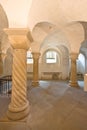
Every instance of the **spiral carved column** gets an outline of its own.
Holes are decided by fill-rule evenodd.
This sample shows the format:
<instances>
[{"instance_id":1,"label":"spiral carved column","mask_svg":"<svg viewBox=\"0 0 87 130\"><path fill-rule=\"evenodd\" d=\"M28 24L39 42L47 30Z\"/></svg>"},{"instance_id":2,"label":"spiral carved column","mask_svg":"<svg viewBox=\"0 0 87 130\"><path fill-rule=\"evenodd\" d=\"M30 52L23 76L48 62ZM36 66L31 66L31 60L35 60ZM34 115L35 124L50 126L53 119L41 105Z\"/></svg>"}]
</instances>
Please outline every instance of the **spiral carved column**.
<instances>
[{"instance_id":1,"label":"spiral carved column","mask_svg":"<svg viewBox=\"0 0 87 130\"><path fill-rule=\"evenodd\" d=\"M77 77L77 73L76 64L76 60L78 56L77 54L73 53L71 55L71 69L70 82L70 86L75 87L80 87L78 86Z\"/></svg>"},{"instance_id":2,"label":"spiral carved column","mask_svg":"<svg viewBox=\"0 0 87 130\"><path fill-rule=\"evenodd\" d=\"M40 53L34 52L36 53L32 53L33 57L33 77L32 86L35 86L33 87L39 86L39 80L38 82L39 78L39 72L38 67L39 69L39 62L38 64L39 60Z\"/></svg>"},{"instance_id":3,"label":"spiral carved column","mask_svg":"<svg viewBox=\"0 0 87 130\"><path fill-rule=\"evenodd\" d=\"M15 49L13 53L14 53L13 56L13 64L12 79L12 87L13 85L12 92L12 96L13 94L11 101L12 101L11 106L11 108L9 105L9 109L12 110L12 109L15 110L17 109L17 111L21 109L24 109L24 107L26 108L27 106L26 105L28 105L28 103L26 99L27 87L26 89L27 84L25 83L27 83L27 79L26 75L27 73L25 67L26 69L26 50L20 49ZM27 104L25 105L23 104Z\"/></svg>"},{"instance_id":4,"label":"spiral carved column","mask_svg":"<svg viewBox=\"0 0 87 130\"><path fill-rule=\"evenodd\" d=\"M12 89L11 102L8 108L8 110L7 115L9 119L13 120L17 120L25 118L29 113L29 109L30 109L29 105L29 101L27 99L27 64L26 59L27 61L26 57L27 51L29 47L29 42L26 41L28 41L27 34L29 30L27 29L6 29L5 31L8 35L9 39L14 50L13 51L13 60L12 77Z\"/></svg>"}]
</instances>

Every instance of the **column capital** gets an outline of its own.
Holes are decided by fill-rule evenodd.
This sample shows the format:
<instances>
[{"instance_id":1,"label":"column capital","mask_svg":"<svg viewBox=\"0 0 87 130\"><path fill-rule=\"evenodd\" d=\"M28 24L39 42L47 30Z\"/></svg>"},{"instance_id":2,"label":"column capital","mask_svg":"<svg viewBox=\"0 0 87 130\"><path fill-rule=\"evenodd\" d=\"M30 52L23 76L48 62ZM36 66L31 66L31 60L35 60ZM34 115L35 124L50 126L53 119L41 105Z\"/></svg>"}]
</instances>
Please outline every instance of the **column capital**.
<instances>
[{"instance_id":1,"label":"column capital","mask_svg":"<svg viewBox=\"0 0 87 130\"><path fill-rule=\"evenodd\" d=\"M38 52L32 52L33 57L34 59L38 59L40 55L40 53Z\"/></svg>"},{"instance_id":2,"label":"column capital","mask_svg":"<svg viewBox=\"0 0 87 130\"><path fill-rule=\"evenodd\" d=\"M72 53L71 52L70 57L72 60L76 60L78 57L78 53Z\"/></svg>"},{"instance_id":3,"label":"column capital","mask_svg":"<svg viewBox=\"0 0 87 130\"><path fill-rule=\"evenodd\" d=\"M28 50L30 43L31 41L32 43L32 37L30 32L28 28L7 28L3 30L5 31L5 32L8 36L8 38L12 47L15 49L24 49Z\"/></svg>"}]
</instances>

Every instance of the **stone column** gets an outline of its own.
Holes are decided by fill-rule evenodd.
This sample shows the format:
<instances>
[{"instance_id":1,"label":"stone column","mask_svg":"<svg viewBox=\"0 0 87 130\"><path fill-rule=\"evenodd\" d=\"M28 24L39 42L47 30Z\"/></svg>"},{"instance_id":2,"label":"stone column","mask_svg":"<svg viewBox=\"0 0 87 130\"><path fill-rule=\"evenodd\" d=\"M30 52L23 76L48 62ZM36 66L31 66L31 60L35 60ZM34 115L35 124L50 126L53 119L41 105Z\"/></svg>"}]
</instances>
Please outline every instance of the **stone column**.
<instances>
[{"instance_id":1,"label":"stone column","mask_svg":"<svg viewBox=\"0 0 87 130\"><path fill-rule=\"evenodd\" d=\"M39 59L40 53L36 52L31 54L33 55L33 77L32 86L37 87L35 86L39 86L39 80L38 82L39 78L39 71L38 73L39 69L38 71L39 65Z\"/></svg>"},{"instance_id":2,"label":"stone column","mask_svg":"<svg viewBox=\"0 0 87 130\"><path fill-rule=\"evenodd\" d=\"M29 109L30 109L29 105L29 101L27 99L27 60L26 62L27 58L26 58L28 47L29 49L29 43L27 35L29 32L29 30L27 29L5 29L5 31L8 35L8 37L10 41L11 45L13 48L13 58L12 75L12 89L11 102L8 108L7 115L9 119L14 120L19 120L25 118L29 113Z\"/></svg>"},{"instance_id":3,"label":"stone column","mask_svg":"<svg viewBox=\"0 0 87 130\"><path fill-rule=\"evenodd\" d=\"M84 77L84 91L86 91L87 93L87 74L85 74Z\"/></svg>"},{"instance_id":4,"label":"stone column","mask_svg":"<svg viewBox=\"0 0 87 130\"><path fill-rule=\"evenodd\" d=\"M70 86L75 87L80 87L78 86L77 77L77 71L76 64L76 60L78 57L79 56L75 53L72 53L71 56L71 68L70 81Z\"/></svg>"},{"instance_id":5,"label":"stone column","mask_svg":"<svg viewBox=\"0 0 87 130\"><path fill-rule=\"evenodd\" d=\"M3 63L1 54L2 54L0 50L0 75L4 74L3 73Z\"/></svg>"}]
</instances>

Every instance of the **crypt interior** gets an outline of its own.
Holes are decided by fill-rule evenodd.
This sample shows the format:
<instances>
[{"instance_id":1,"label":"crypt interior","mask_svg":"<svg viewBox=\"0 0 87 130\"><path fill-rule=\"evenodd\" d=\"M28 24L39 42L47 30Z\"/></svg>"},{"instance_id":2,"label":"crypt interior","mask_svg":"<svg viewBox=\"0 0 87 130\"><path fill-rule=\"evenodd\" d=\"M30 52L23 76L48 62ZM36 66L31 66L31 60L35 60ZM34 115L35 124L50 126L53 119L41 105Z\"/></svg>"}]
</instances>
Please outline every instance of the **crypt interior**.
<instances>
[{"instance_id":1,"label":"crypt interior","mask_svg":"<svg viewBox=\"0 0 87 130\"><path fill-rule=\"evenodd\" d=\"M87 116L86 112L87 108L87 15L86 10L87 0L80 1L82 0L73 1L75 0L50 0L52 1L44 0L0 0L0 130L57 130L87 130Z\"/></svg>"}]
</instances>

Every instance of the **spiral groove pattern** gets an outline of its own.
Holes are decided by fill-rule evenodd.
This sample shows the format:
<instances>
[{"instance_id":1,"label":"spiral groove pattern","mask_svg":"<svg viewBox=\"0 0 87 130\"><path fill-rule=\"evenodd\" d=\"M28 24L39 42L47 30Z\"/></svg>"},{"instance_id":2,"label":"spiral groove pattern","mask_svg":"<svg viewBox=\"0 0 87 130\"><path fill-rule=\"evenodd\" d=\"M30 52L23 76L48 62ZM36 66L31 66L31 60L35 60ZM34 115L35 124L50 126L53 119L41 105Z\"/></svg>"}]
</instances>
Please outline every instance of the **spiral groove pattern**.
<instances>
[{"instance_id":1,"label":"spiral groove pattern","mask_svg":"<svg viewBox=\"0 0 87 130\"><path fill-rule=\"evenodd\" d=\"M13 67L13 71L12 76L13 74L12 81L12 93L11 104L13 108L20 108L26 106L27 101L26 99L27 87L26 89L27 84L26 86L27 81L26 74L27 73L26 68L26 50L20 49L16 49L14 50Z\"/></svg>"}]
</instances>

